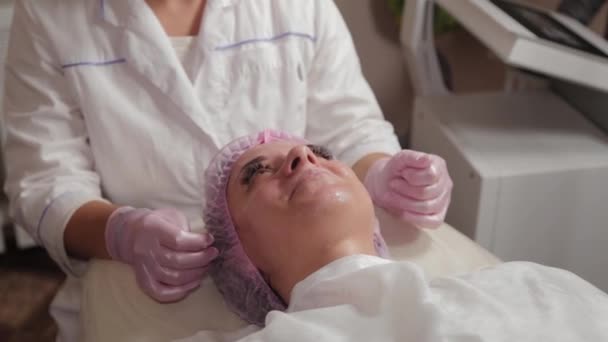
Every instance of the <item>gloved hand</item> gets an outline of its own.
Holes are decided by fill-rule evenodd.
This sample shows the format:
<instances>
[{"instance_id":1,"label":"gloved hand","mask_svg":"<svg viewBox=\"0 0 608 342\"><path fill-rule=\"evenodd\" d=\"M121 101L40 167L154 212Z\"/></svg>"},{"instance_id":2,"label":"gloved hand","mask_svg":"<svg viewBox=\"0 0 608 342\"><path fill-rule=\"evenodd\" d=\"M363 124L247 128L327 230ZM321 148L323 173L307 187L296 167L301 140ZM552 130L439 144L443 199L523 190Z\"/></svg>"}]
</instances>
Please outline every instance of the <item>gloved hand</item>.
<instances>
[{"instance_id":1,"label":"gloved hand","mask_svg":"<svg viewBox=\"0 0 608 342\"><path fill-rule=\"evenodd\" d=\"M170 302L177 301L183 298L191 291L199 286L210 262L218 255L218 249L209 246L213 243L212 235L191 233L186 217L180 212L174 209L161 209L157 210L137 209L130 207L122 207L115 210L110 216L106 224L105 239L108 252L112 258L129 264L133 267L138 284L145 293L160 302Z\"/></svg>"},{"instance_id":2,"label":"gloved hand","mask_svg":"<svg viewBox=\"0 0 608 342\"><path fill-rule=\"evenodd\" d=\"M427 154L410 150L404 150L389 158L376 160L369 169L365 178L364 183L374 203L404 220L424 228L438 228L443 222L450 202L453 183L448 173L445 161L439 156Z\"/></svg>"}]
</instances>

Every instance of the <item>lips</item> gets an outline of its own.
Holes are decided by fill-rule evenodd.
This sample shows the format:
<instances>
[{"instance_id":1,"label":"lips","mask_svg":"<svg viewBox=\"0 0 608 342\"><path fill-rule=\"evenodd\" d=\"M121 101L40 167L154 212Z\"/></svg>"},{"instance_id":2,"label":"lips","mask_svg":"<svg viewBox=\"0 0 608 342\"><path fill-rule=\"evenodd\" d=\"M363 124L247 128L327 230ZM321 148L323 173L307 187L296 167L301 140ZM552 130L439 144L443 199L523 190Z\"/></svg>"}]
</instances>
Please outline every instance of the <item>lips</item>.
<instances>
[{"instance_id":1,"label":"lips","mask_svg":"<svg viewBox=\"0 0 608 342\"><path fill-rule=\"evenodd\" d=\"M303 169L296 171L296 174L292 176L292 179L290 183L291 190L290 192L289 199L290 201L297 190L300 185L309 180L328 173L326 170L320 168L314 167L308 167Z\"/></svg>"}]
</instances>

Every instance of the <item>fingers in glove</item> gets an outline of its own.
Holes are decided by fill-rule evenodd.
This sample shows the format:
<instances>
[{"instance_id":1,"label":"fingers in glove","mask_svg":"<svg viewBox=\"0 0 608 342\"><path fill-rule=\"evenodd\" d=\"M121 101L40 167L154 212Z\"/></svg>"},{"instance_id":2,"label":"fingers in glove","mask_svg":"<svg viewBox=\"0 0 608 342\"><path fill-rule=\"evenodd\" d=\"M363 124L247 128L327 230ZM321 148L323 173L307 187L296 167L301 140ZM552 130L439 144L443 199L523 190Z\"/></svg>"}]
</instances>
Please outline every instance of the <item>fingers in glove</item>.
<instances>
[{"instance_id":1,"label":"fingers in glove","mask_svg":"<svg viewBox=\"0 0 608 342\"><path fill-rule=\"evenodd\" d=\"M428 186L413 186L402 178L395 179L390 182L389 187L391 190L403 196L418 200L430 200L438 197L448 189L451 189L452 185L449 177L442 177L439 182Z\"/></svg>"},{"instance_id":2,"label":"fingers in glove","mask_svg":"<svg viewBox=\"0 0 608 342\"><path fill-rule=\"evenodd\" d=\"M182 286L192 282L196 280L201 281L203 277L207 271L207 267L192 269L184 270L180 270L167 268L160 266L158 263L152 262L146 267L149 269L151 275L156 281L169 286Z\"/></svg>"},{"instance_id":3,"label":"fingers in glove","mask_svg":"<svg viewBox=\"0 0 608 342\"><path fill-rule=\"evenodd\" d=\"M383 201L388 207L399 212L406 211L426 215L431 215L442 211L448 204L450 196L449 192L442 193L439 197L429 200L418 200L410 198L394 192L389 192L384 195Z\"/></svg>"},{"instance_id":4,"label":"fingers in glove","mask_svg":"<svg viewBox=\"0 0 608 342\"><path fill-rule=\"evenodd\" d=\"M442 159L437 159L437 161L433 163L428 167L423 169L415 169L411 168L405 169L401 171L401 176L410 184L414 186L429 186L437 183L444 177L448 177L446 168L445 163Z\"/></svg>"},{"instance_id":5,"label":"fingers in glove","mask_svg":"<svg viewBox=\"0 0 608 342\"><path fill-rule=\"evenodd\" d=\"M429 215L407 212L402 212L399 216L401 220L411 223L420 228L425 228L434 229L439 227L443 224L445 217L446 211L437 214Z\"/></svg>"},{"instance_id":6,"label":"fingers in glove","mask_svg":"<svg viewBox=\"0 0 608 342\"><path fill-rule=\"evenodd\" d=\"M143 266L135 268L137 282L141 289L149 296L159 302L164 303L175 302L184 298L193 290L200 286L201 280L199 279L191 282L182 286L171 286L165 285L155 280L152 276L147 266L143 265Z\"/></svg>"},{"instance_id":7,"label":"fingers in glove","mask_svg":"<svg viewBox=\"0 0 608 342\"><path fill-rule=\"evenodd\" d=\"M410 150L403 150L394 155L391 159L387 165L391 173L398 173L406 168L423 169L427 168L431 163L432 157L428 154L416 151Z\"/></svg>"},{"instance_id":8,"label":"fingers in glove","mask_svg":"<svg viewBox=\"0 0 608 342\"><path fill-rule=\"evenodd\" d=\"M181 270L186 269L202 268L208 266L212 260L218 256L219 252L215 247L210 247L198 252L176 252L161 245L159 251L156 255L157 262L163 267Z\"/></svg>"},{"instance_id":9,"label":"fingers in glove","mask_svg":"<svg viewBox=\"0 0 608 342\"><path fill-rule=\"evenodd\" d=\"M209 247L214 241L213 237L208 233L202 234L173 229L171 227L167 227L167 229L161 229L159 238L161 245L166 247L175 251L188 252L194 252L201 251Z\"/></svg>"},{"instance_id":10,"label":"fingers in glove","mask_svg":"<svg viewBox=\"0 0 608 342\"><path fill-rule=\"evenodd\" d=\"M158 215L162 219L177 226L183 230L190 231L189 223L185 215L180 211L176 209L172 208L161 208L163 209L158 209L154 211L154 215Z\"/></svg>"},{"instance_id":11,"label":"fingers in glove","mask_svg":"<svg viewBox=\"0 0 608 342\"><path fill-rule=\"evenodd\" d=\"M451 199L451 189L441 197L444 204L440 211L433 214L421 214L407 211L403 211L400 215L401 220L409 222L421 228L428 228L432 229L437 228L444 222Z\"/></svg>"}]
</instances>

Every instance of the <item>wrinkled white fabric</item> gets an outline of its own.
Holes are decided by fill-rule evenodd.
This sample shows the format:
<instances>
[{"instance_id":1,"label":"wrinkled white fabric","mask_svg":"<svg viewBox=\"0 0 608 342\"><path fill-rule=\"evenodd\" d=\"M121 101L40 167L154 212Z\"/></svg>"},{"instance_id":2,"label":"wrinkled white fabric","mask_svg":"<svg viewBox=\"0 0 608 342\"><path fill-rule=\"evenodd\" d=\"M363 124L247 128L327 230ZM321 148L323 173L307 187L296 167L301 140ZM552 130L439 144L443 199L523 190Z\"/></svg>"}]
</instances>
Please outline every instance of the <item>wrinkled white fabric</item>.
<instances>
[{"instance_id":1,"label":"wrinkled white fabric","mask_svg":"<svg viewBox=\"0 0 608 342\"><path fill-rule=\"evenodd\" d=\"M608 341L608 296L579 277L566 271L526 262L511 262L488 268L464 276L437 278L429 282L419 267L409 262L393 262L374 257L357 255L337 260L311 275L296 285L292 293L292 300L287 312L272 311L266 318L266 328L256 331L251 327L237 333L222 336L202 332L181 342L210 341L291 341L295 342L314 341L350 342L365 341L410 341L423 342L456 341L506 341Z\"/></svg>"}]
</instances>

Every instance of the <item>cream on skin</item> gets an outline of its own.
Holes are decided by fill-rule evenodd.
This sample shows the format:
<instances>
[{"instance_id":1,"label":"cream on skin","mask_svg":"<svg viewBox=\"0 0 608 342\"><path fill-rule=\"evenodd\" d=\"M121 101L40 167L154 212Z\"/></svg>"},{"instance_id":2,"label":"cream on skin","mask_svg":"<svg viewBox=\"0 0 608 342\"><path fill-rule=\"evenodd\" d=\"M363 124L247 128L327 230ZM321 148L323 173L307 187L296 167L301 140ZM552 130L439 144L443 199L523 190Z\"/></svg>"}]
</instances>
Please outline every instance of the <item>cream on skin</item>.
<instances>
[{"instance_id":1,"label":"cream on skin","mask_svg":"<svg viewBox=\"0 0 608 342\"><path fill-rule=\"evenodd\" d=\"M259 145L245 152L236 162L231 172L227 193L229 209L243 248L255 266L259 268L275 291L288 303L294 285L325 265L342 257L357 254L376 255L373 240L374 214L372 202L367 191L350 167L336 160L322 147L281 141Z\"/></svg>"}]
</instances>

